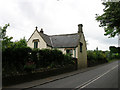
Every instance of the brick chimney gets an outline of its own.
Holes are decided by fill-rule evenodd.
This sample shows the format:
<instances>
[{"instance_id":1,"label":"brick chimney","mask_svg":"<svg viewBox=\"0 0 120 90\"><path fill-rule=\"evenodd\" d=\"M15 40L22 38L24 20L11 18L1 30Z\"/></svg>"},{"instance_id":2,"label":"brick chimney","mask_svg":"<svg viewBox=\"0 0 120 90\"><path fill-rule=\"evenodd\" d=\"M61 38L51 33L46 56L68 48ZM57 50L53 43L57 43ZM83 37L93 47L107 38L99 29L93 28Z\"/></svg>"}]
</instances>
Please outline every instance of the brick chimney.
<instances>
[{"instance_id":1,"label":"brick chimney","mask_svg":"<svg viewBox=\"0 0 120 90\"><path fill-rule=\"evenodd\" d=\"M43 29L41 27L40 33L44 33Z\"/></svg>"},{"instance_id":2,"label":"brick chimney","mask_svg":"<svg viewBox=\"0 0 120 90\"><path fill-rule=\"evenodd\" d=\"M83 33L82 27L84 26L82 24L78 24L78 33Z\"/></svg>"}]
</instances>

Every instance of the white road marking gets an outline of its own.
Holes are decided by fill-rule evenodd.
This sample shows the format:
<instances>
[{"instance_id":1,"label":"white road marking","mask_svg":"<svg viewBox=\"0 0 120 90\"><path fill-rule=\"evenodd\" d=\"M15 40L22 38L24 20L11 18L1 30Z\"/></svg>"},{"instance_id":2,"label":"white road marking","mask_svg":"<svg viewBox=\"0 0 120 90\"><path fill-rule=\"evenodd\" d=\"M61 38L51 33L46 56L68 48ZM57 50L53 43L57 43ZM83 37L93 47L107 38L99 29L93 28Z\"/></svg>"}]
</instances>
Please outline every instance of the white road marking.
<instances>
[{"instance_id":1,"label":"white road marking","mask_svg":"<svg viewBox=\"0 0 120 90\"><path fill-rule=\"evenodd\" d=\"M100 78L111 71L117 67L119 66L117 64L116 66L112 68L106 72L101 75L96 76L96 77L91 79L84 83L76 87L75 88L75 89L79 89L79 90L86 87L87 86Z\"/></svg>"}]
</instances>

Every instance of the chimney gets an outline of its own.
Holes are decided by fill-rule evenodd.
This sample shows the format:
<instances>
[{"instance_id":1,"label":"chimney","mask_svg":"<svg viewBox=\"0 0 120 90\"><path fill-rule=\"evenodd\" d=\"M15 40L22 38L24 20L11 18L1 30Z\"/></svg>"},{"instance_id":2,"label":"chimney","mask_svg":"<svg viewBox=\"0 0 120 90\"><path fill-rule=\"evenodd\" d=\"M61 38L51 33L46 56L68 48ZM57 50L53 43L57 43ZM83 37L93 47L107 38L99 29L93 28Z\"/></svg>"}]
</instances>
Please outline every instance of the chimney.
<instances>
[{"instance_id":1,"label":"chimney","mask_svg":"<svg viewBox=\"0 0 120 90\"><path fill-rule=\"evenodd\" d=\"M44 33L43 29L41 27L40 33Z\"/></svg>"},{"instance_id":2,"label":"chimney","mask_svg":"<svg viewBox=\"0 0 120 90\"><path fill-rule=\"evenodd\" d=\"M82 27L84 26L82 24L78 24L78 33L83 33Z\"/></svg>"}]
</instances>

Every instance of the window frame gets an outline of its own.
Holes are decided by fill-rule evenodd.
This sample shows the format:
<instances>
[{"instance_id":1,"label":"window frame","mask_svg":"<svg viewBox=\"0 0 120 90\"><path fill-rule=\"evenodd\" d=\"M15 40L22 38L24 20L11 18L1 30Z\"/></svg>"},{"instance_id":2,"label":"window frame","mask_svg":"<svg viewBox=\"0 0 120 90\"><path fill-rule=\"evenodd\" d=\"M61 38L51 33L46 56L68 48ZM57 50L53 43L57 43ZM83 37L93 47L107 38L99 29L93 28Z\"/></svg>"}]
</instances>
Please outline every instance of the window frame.
<instances>
[{"instance_id":1,"label":"window frame","mask_svg":"<svg viewBox=\"0 0 120 90\"><path fill-rule=\"evenodd\" d=\"M38 48L38 42L36 40L34 43L34 48Z\"/></svg>"},{"instance_id":2,"label":"window frame","mask_svg":"<svg viewBox=\"0 0 120 90\"><path fill-rule=\"evenodd\" d=\"M35 39L32 41L34 44L34 48L38 48L38 42L40 42L39 39Z\"/></svg>"}]
</instances>

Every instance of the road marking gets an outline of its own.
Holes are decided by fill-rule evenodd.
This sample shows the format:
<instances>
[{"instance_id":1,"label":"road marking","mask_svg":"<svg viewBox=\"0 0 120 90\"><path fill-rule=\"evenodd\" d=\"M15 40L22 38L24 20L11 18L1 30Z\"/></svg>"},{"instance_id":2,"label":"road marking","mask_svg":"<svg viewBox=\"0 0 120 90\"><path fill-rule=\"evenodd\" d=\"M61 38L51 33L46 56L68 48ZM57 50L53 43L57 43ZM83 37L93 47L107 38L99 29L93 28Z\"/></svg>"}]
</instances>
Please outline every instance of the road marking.
<instances>
[{"instance_id":1,"label":"road marking","mask_svg":"<svg viewBox=\"0 0 120 90\"><path fill-rule=\"evenodd\" d=\"M76 87L75 88L74 90L80 89L79 90L86 87L87 86L100 78L111 71L117 67L119 66L117 64L116 66L112 68L106 72L101 75L99 75L93 78L82 84Z\"/></svg>"}]
</instances>

